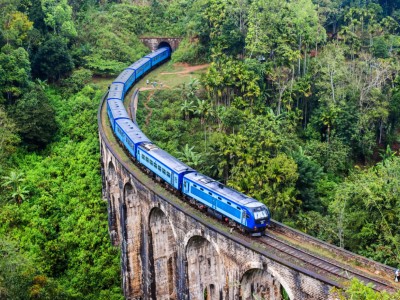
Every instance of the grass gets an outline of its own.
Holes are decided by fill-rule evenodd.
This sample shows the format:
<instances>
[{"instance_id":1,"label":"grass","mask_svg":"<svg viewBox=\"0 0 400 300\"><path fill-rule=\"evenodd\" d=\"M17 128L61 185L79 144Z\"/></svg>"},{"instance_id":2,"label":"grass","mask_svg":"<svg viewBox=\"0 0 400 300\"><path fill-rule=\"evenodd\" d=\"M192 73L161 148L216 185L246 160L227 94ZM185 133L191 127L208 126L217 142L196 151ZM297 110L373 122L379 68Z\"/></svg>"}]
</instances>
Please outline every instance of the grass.
<instances>
[{"instance_id":1,"label":"grass","mask_svg":"<svg viewBox=\"0 0 400 300\"><path fill-rule=\"evenodd\" d=\"M175 89L185 83L189 83L193 79L200 79L201 74L205 72L206 68L183 74L179 74L178 72L185 71L186 67L181 64L173 63L169 61L151 72L144 77L136 84L135 83L135 88L140 88L161 89ZM157 82L156 88L153 88L152 84L147 85L146 83L147 79L150 82ZM128 98L130 95L128 93Z\"/></svg>"}]
</instances>

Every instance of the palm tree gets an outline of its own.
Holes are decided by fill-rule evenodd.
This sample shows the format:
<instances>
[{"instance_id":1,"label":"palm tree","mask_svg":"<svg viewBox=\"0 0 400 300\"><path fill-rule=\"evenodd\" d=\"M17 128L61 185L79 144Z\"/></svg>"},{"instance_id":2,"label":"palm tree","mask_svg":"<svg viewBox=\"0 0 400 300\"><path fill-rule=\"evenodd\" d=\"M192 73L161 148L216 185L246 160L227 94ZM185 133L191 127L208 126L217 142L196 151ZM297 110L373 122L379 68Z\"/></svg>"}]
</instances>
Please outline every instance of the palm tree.
<instances>
[{"instance_id":1,"label":"palm tree","mask_svg":"<svg viewBox=\"0 0 400 300\"><path fill-rule=\"evenodd\" d=\"M29 192L26 187L25 187L21 185L25 180L23 172L13 171L11 171L9 176L3 176L2 179L3 181L2 186L11 191L10 196L13 200L14 200L19 204L21 204L24 199L25 201L25 194L26 196Z\"/></svg>"},{"instance_id":2,"label":"palm tree","mask_svg":"<svg viewBox=\"0 0 400 300\"><path fill-rule=\"evenodd\" d=\"M200 116L201 125L202 125L204 129L205 145L205 150L206 152L207 145L207 141L206 136L207 138L206 131L206 118L213 114L212 108L210 103L208 101L204 100L197 99L197 106L195 112L196 115Z\"/></svg>"},{"instance_id":3,"label":"palm tree","mask_svg":"<svg viewBox=\"0 0 400 300\"><path fill-rule=\"evenodd\" d=\"M197 153L194 151L193 150L194 146L190 147L188 146L190 145L186 144L182 151L178 153L179 157L178 158L192 167L197 168L203 161L201 155L202 154Z\"/></svg>"},{"instance_id":4,"label":"palm tree","mask_svg":"<svg viewBox=\"0 0 400 300\"><path fill-rule=\"evenodd\" d=\"M23 202L21 201L25 201L25 197L28 193L29 195L29 190L24 186L18 186L16 191L14 191L11 195L11 196L17 203L19 205Z\"/></svg>"},{"instance_id":5,"label":"palm tree","mask_svg":"<svg viewBox=\"0 0 400 300\"><path fill-rule=\"evenodd\" d=\"M195 78L193 79L191 79L189 83L187 88L188 88L186 92L186 97L189 99L197 99L197 95L196 94L199 89L199 80Z\"/></svg>"},{"instance_id":6,"label":"palm tree","mask_svg":"<svg viewBox=\"0 0 400 300\"><path fill-rule=\"evenodd\" d=\"M190 118L190 114L194 112L195 107L193 103L193 101L190 101L186 99L181 105L180 110L183 114L185 118L185 120L189 120Z\"/></svg>"}]
</instances>

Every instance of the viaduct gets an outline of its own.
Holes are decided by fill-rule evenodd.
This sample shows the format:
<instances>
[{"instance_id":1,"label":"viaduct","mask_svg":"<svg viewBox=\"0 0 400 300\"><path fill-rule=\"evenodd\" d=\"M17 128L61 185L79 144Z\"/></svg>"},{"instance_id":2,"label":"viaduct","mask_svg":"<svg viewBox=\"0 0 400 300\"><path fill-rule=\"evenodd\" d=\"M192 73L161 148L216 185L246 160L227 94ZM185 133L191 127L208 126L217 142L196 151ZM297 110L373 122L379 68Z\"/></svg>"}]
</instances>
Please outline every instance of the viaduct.
<instances>
[{"instance_id":1,"label":"viaduct","mask_svg":"<svg viewBox=\"0 0 400 300\"><path fill-rule=\"evenodd\" d=\"M315 274L283 260L236 233L231 233L228 228L202 214L181 200L159 183L155 183L135 165L115 140L106 117L105 106L101 105L98 116L103 186L103 197L108 203L109 229L112 245L120 247L124 297L130 300L146 299L209 300L213 299L234 300L261 299L281 300L284 292L291 300L299 299L303 300L312 299L328 300L333 299L328 292L337 284ZM176 44L165 38L153 39L147 43L153 50L162 42L169 42L173 50L180 41L175 39Z\"/></svg>"},{"instance_id":2,"label":"viaduct","mask_svg":"<svg viewBox=\"0 0 400 300\"><path fill-rule=\"evenodd\" d=\"M103 196L108 200L109 228L112 244L121 248L122 261L123 288L126 299L244 299L282 299L282 291L285 290L290 299L330 299L328 294L334 283L321 281L317 276L310 276L306 271L282 261L228 231L225 227L207 218L178 199L174 195L152 181L135 166L112 138L100 129L101 158L103 170Z\"/></svg>"}]
</instances>

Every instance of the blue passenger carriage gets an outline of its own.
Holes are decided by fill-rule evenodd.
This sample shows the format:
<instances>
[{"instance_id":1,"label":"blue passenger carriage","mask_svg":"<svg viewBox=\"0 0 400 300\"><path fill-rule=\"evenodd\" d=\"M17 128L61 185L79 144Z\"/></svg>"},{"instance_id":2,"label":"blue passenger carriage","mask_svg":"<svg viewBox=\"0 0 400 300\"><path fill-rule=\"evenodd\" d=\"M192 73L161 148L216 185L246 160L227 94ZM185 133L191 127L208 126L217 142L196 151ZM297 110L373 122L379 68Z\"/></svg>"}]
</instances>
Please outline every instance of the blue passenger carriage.
<instances>
[{"instance_id":1,"label":"blue passenger carriage","mask_svg":"<svg viewBox=\"0 0 400 300\"><path fill-rule=\"evenodd\" d=\"M120 73L118 77L113 81L113 84L123 84L123 93L125 94L127 91L135 81L136 77L135 76L135 70L131 69L126 69L121 73Z\"/></svg>"},{"instance_id":2,"label":"blue passenger carriage","mask_svg":"<svg viewBox=\"0 0 400 300\"><path fill-rule=\"evenodd\" d=\"M185 175L183 179L183 193L210 208L215 212L232 220L238 224L244 229L254 233L264 231L270 220L270 213L266 206L258 201L243 194L224 185L205 175L194 172Z\"/></svg>"},{"instance_id":3,"label":"blue passenger carriage","mask_svg":"<svg viewBox=\"0 0 400 300\"><path fill-rule=\"evenodd\" d=\"M107 111L112 129L115 133L115 122L120 119L130 119L128 114L124 106L122 101L118 100L107 100Z\"/></svg>"},{"instance_id":4,"label":"blue passenger carriage","mask_svg":"<svg viewBox=\"0 0 400 300\"><path fill-rule=\"evenodd\" d=\"M131 65L126 69L134 70L135 72L135 80L136 80L149 70L151 69L151 61L149 58L145 57L142 58Z\"/></svg>"},{"instance_id":5,"label":"blue passenger carriage","mask_svg":"<svg viewBox=\"0 0 400 300\"><path fill-rule=\"evenodd\" d=\"M182 180L184 175L189 172L193 172L194 170L171 155L165 151L159 148L155 145L150 143L144 143L139 145L137 153L137 160L143 165L176 189L181 191L182 184Z\"/></svg>"},{"instance_id":6,"label":"blue passenger carriage","mask_svg":"<svg viewBox=\"0 0 400 300\"><path fill-rule=\"evenodd\" d=\"M115 100L119 100L123 101L124 97L124 85L121 83L112 83L110 86L107 98L107 100L111 100L111 99Z\"/></svg>"},{"instance_id":7,"label":"blue passenger carriage","mask_svg":"<svg viewBox=\"0 0 400 300\"><path fill-rule=\"evenodd\" d=\"M167 47L163 47L147 55L146 58L149 58L151 61L151 67L152 67L165 60L171 55L170 50L171 49Z\"/></svg>"},{"instance_id":8,"label":"blue passenger carriage","mask_svg":"<svg viewBox=\"0 0 400 300\"><path fill-rule=\"evenodd\" d=\"M144 142L151 142L149 138L144 134L136 124L129 119L120 119L115 122L115 133L119 139L128 150L133 157L136 157L137 149L140 144Z\"/></svg>"}]
</instances>

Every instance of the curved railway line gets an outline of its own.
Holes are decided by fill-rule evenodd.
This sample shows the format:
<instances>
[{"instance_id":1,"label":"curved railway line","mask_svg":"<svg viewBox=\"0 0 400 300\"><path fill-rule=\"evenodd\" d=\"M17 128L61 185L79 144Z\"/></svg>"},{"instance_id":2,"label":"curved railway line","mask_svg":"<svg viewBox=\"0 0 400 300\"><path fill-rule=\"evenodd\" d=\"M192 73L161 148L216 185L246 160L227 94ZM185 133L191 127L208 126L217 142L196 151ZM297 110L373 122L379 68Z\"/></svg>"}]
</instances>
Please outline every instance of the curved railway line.
<instances>
[{"instance_id":1,"label":"curved railway line","mask_svg":"<svg viewBox=\"0 0 400 300\"><path fill-rule=\"evenodd\" d=\"M266 232L265 236L257 238L243 235L236 230L231 229L230 234L232 238L246 246L266 255L271 258L287 265L311 276L337 287L342 288L345 282L354 277L366 283L371 283L376 291L383 291L394 292L400 288L393 280L394 269L347 251L314 238L277 222L273 221L271 227ZM133 163L114 137L108 121L106 110L104 104L107 93L103 98L99 110L98 119L100 136L105 139L110 146L117 157L120 157L124 165L132 165ZM185 213L196 215L196 211L192 206L187 207L187 202L181 199L182 203L185 207ZM127 169L144 173L139 177L144 176L148 178L150 176L142 171L136 166ZM208 222L208 217L201 217L201 222ZM165 186L158 181L154 180L155 185ZM222 234L229 235L229 231L226 231ZM167 190L162 193L171 194ZM214 227L210 223L209 227Z\"/></svg>"}]
</instances>

